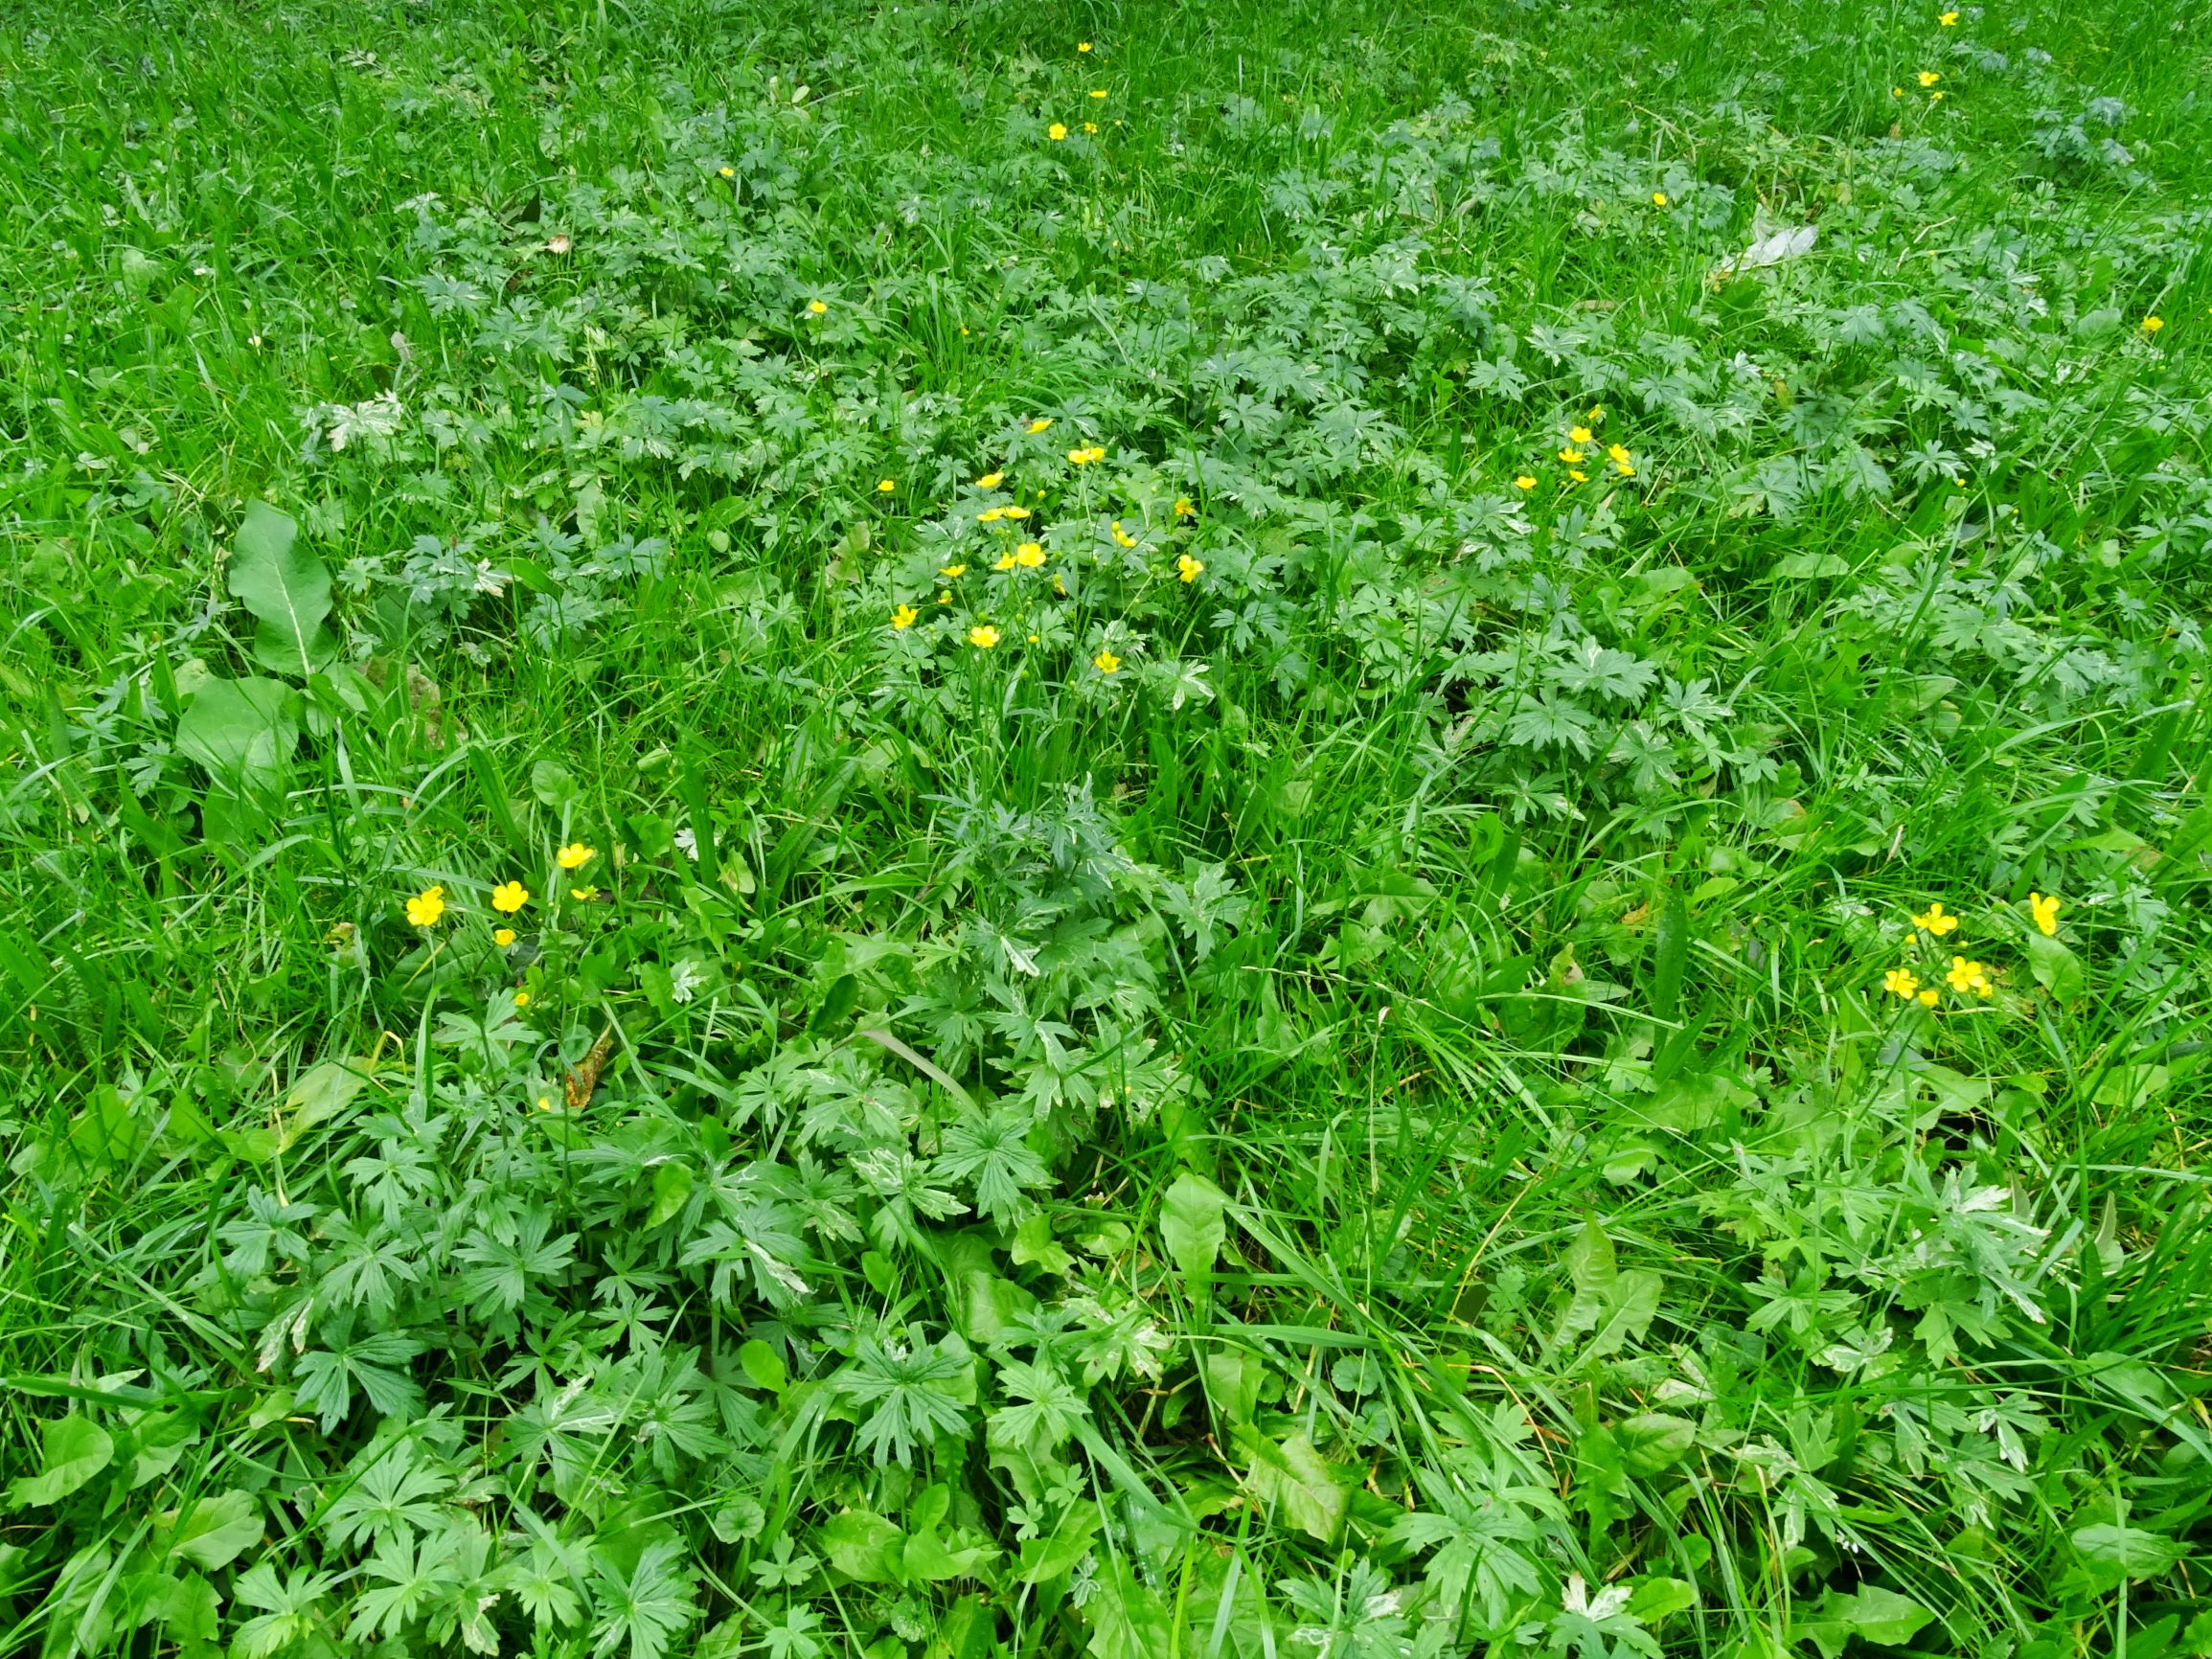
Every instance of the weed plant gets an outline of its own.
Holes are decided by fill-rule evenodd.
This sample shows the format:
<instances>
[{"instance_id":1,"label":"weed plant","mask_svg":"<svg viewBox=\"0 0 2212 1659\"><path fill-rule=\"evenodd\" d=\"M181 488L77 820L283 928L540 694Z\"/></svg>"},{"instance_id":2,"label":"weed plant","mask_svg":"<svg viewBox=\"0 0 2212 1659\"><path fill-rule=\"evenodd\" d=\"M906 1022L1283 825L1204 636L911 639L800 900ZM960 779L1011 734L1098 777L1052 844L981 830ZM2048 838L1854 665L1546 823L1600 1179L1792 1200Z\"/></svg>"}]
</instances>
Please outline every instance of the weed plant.
<instances>
[{"instance_id":1,"label":"weed plant","mask_svg":"<svg viewBox=\"0 0 2212 1659\"><path fill-rule=\"evenodd\" d=\"M2212 1654L2206 951L2212 59L2190 7L1695 0L1685 5L490 0L21 6L1 30L1 648L0 1651L29 1654L1214 1658Z\"/></svg>"}]
</instances>

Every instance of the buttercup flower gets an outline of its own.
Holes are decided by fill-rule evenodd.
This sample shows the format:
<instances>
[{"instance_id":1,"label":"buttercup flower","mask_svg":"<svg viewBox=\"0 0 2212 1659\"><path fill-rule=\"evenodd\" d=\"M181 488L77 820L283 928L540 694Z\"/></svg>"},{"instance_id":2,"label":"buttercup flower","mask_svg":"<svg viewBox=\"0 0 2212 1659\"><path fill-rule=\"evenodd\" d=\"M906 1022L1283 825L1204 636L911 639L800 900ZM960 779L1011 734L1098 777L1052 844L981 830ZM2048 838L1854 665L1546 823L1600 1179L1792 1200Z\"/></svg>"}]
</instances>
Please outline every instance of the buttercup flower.
<instances>
[{"instance_id":1,"label":"buttercup flower","mask_svg":"<svg viewBox=\"0 0 2212 1659\"><path fill-rule=\"evenodd\" d=\"M1953 989L1962 993L1971 991L1986 1000L1992 993L1992 986L1983 964L1953 955L1946 978Z\"/></svg>"},{"instance_id":2,"label":"buttercup flower","mask_svg":"<svg viewBox=\"0 0 2212 1659\"><path fill-rule=\"evenodd\" d=\"M1176 567L1181 580L1187 584L1193 582L1205 567L1201 561L1186 553L1177 557Z\"/></svg>"},{"instance_id":3,"label":"buttercup flower","mask_svg":"<svg viewBox=\"0 0 2212 1659\"><path fill-rule=\"evenodd\" d=\"M1000 631L989 625L975 625L969 629L968 640L970 646L982 649L992 649L1000 641Z\"/></svg>"},{"instance_id":4,"label":"buttercup flower","mask_svg":"<svg viewBox=\"0 0 2212 1659\"><path fill-rule=\"evenodd\" d=\"M1919 992L1917 999L1924 1008L1931 1009L1935 1008L1939 1001L1939 993L1934 988L1926 988Z\"/></svg>"},{"instance_id":5,"label":"buttercup flower","mask_svg":"<svg viewBox=\"0 0 2212 1659\"><path fill-rule=\"evenodd\" d=\"M405 911L408 921L417 927L427 928L437 923L445 913L446 905L442 885L433 885L405 901Z\"/></svg>"},{"instance_id":6,"label":"buttercup flower","mask_svg":"<svg viewBox=\"0 0 2212 1659\"><path fill-rule=\"evenodd\" d=\"M903 630L913 625L919 615L917 608L911 604L900 603L891 613L891 624L895 630Z\"/></svg>"},{"instance_id":7,"label":"buttercup flower","mask_svg":"<svg viewBox=\"0 0 2212 1659\"><path fill-rule=\"evenodd\" d=\"M1956 26L1960 13L1954 10L1940 14L1938 20L1940 26L1948 28Z\"/></svg>"},{"instance_id":8,"label":"buttercup flower","mask_svg":"<svg viewBox=\"0 0 2212 1659\"><path fill-rule=\"evenodd\" d=\"M967 566L964 562L941 568L938 574L943 578L949 580L957 580L965 574Z\"/></svg>"},{"instance_id":9,"label":"buttercup flower","mask_svg":"<svg viewBox=\"0 0 2212 1659\"><path fill-rule=\"evenodd\" d=\"M1584 484L1588 482L1588 475L1582 470L1570 468L1568 475L1572 481L1578 484Z\"/></svg>"},{"instance_id":10,"label":"buttercup flower","mask_svg":"<svg viewBox=\"0 0 2212 1659\"><path fill-rule=\"evenodd\" d=\"M719 176L728 179L735 177L735 170L733 167L725 166L718 170Z\"/></svg>"},{"instance_id":11,"label":"buttercup flower","mask_svg":"<svg viewBox=\"0 0 2212 1659\"><path fill-rule=\"evenodd\" d=\"M1092 89L1087 96L1094 100L1105 100L1108 95L1107 91L1103 89Z\"/></svg>"},{"instance_id":12,"label":"buttercup flower","mask_svg":"<svg viewBox=\"0 0 2212 1659\"><path fill-rule=\"evenodd\" d=\"M596 856L596 850L581 842L575 842L560 848L556 855L559 868L565 871L574 871L582 868Z\"/></svg>"},{"instance_id":13,"label":"buttercup flower","mask_svg":"<svg viewBox=\"0 0 2212 1659\"><path fill-rule=\"evenodd\" d=\"M495 945L503 949L513 945L517 936L515 930L511 927L502 926L494 929L493 938Z\"/></svg>"},{"instance_id":14,"label":"buttercup flower","mask_svg":"<svg viewBox=\"0 0 2212 1659\"><path fill-rule=\"evenodd\" d=\"M1197 510L1188 496L1178 496L1174 502L1172 511L1176 517L1195 517Z\"/></svg>"},{"instance_id":15,"label":"buttercup flower","mask_svg":"<svg viewBox=\"0 0 2212 1659\"><path fill-rule=\"evenodd\" d=\"M1100 129L1095 122L1085 121L1082 125L1082 130L1087 135L1095 135Z\"/></svg>"},{"instance_id":16,"label":"buttercup flower","mask_svg":"<svg viewBox=\"0 0 2212 1659\"><path fill-rule=\"evenodd\" d=\"M519 989L513 992L513 1002L515 1009L520 1010L527 1007L531 1001L531 995L527 990Z\"/></svg>"},{"instance_id":17,"label":"buttercup flower","mask_svg":"<svg viewBox=\"0 0 2212 1659\"><path fill-rule=\"evenodd\" d=\"M1076 50L1080 53L1088 54L1093 50L1093 43L1088 41L1083 41L1078 43Z\"/></svg>"},{"instance_id":18,"label":"buttercup flower","mask_svg":"<svg viewBox=\"0 0 2212 1659\"><path fill-rule=\"evenodd\" d=\"M577 900L585 901L594 900L598 896L599 890L594 884L581 887L572 887L570 896Z\"/></svg>"},{"instance_id":19,"label":"buttercup flower","mask_svg":"<svg viewBox=\"0 0 2212 1659\"><path fill-rule=\"evenodd\" d=\"M1137 538L1126 533L1120 520L1114 520L1111 524L1111 535L1115 542L1123 548L1133 548L1138 545Z\"/></svg>"},{"instance_id":20,"label":"buttercup flower","mask_svg":"<svg viewBox=\"0 0 2212 1659\"><path fill-rule=\"evenodd\" d=\"M1018 544L1012 555L1013 562L1024 568L1038 568L1044 561L1044 551L1038 541L1025 541Z\"/></svg>"},{"instance_id":21,"label":"buttercup flower","mask_svg":"<svg viewBox=\"0 0 2212 1659\"><path fill-rule=\"evenodd\" d=\"M504 914L513 915L520 911L527 903L531 895L519 880L510 880L495 887L491 894L491 902L494 908Z\"/></svg>"},{"instance_id":22,"label":"buttercup flower","mask_svg":"<svg viewBox=\"0 0 2212 1659\"><path fill-rule=\"evenodd\" d=\"M1614 468L1621 476L1631 477L1635 475L1635 468L1631 463L1623 460L1614 462Z\"/></svg>"},{"instance_id":23,"label":"buttercup flower","mask_svg":"<svg viewBox=\"0 0 2212 1659\"><path fill-rule=\"evenodd\" d=\"M1017 521L1024 520L1031 516L1031 510L1025 507L1015 506L1010 506L1002 510L1002 517Z\"/></svg>"},{"instance_id":24,"label":"buttercup flower","mask_svg":"<svg viewBox=\"0 0 2212 1659\"><path fill-rule=\"evenodd\" d=\"M1931 901L1927 911L1911 917L1914 926L1936 937L1948 935L1958 926L1957 917L1946 913L1940 901Z\"/></svg>"},{"instance_id":25,"label":"buttercup flower","mask_svg":"<svg viewBox=\"0 0 2212 1659\"><path fill-rule=\"evenodd\" d=\"M2146 316L2143 320L2141 326L2144 332L2148 334L2155 334L2164 327L2164 321L2155 314Z\"/></svg>"},{"instance_id":26,"label":"buttercup flower","mask_svg":"<svg viewBox=\"0 0 2212 1659\"><path fill-rule=\"evenodd\" d=\"M975 481L975 487L987 489L997 488L1002 481L1003 473L994 470L986 474Z\"/></svg>"},{"instance_id":27,"label":"buttercup flower","mask_svg":"<svg viewBox=\"0 0 2212 1659\"><path fill-rule=\"evenodd\" d=\"M1570 443L1577 445L1589 444L1593 440L1593 434L1587 426L1578 425L1571 429L1569 436Z\"/></svg>"},{"instance_id":28,"label":"buttercup flower","mask_svg":"<svg viewBox=\"0 0 2212 1659\"><path fill-rule=\"evenodd\" d=\"M1910 1000L1916 997L1920 988L1920 983L1916 975L1907 968L1900 967L1886 971L1883 978L1883 989L1903 999Z\"/></svg>"},{"instance_id":29,"label":"buttercup flower","mask_svg":"<svg viewBox=\"0 0 2212 1659\"><path fill-rule=\"evenodd\" d=\"M1570 465L1580 463L1584 458L1583 452L1577 448L1569 446L1561 449L1558 453L1558 458L1561 462Z\"/></svg>"},{"instance_id":30,"label":"buttercup flower","mask_svg":"<svg viewBox=\"0 0 2212 1659\"><path fill-rule=\"evenodd\" d=\"M2056 897L2031 892L2029 899L2031 917L2034 924L2043 937L2056 936L2061 900Z\"/></svg>"},{"instance_id":31,"label":"buttercup flower","mask_svg":"<svg viewBox=\"0 0 2212 1659\"><path fill-rule=\"evenodd\" d=\"M1031 434L1038 434L1048 429L1053 423L1053 418L1036 418L1029 422L1026 429Z\"/></svg>"},{"instance_id":32,"label":"buttercup flower","mask_svg":"<svg viewBox=\"0 0 2212 1659\"><path fill-rule=\"evenodd\" d=\"M1924 88L1931 87L1937 83L1942 78L1938 72L1923 71L1918 73L1917 79L1920 85Z\"/></svg>"},{"instance_id":33,"label":"buttercup flower","mask_svg":"<svg viewBox=\"0 0 2212 1659\"><path fill-rule=\"evenodd\" d=\"M896 489L895 481L888 478L880 479L876 488L878 492L887 493L893 492Z\"/></svg>"},{"instance_id":34,"label":"buttercup flower","mask_svg":"<svg viewBox=\"0 0 2212 1659\"><path fill-rule=\"evenodd\" d=\"M1048 128L1048 138L1056 142L1064 140L1067 134L1067 129L1064 124L1055 122Z\"/></svg>"},{"instance_id":35,"label":"buttercup flower","mask_svg":"<svg viewBox=\"0 0 2212 1659\"><path fill-rule=\"evenodd\" d=\"M993 569L1000 572L1011 570L1015 565L1015 558L1013 553L1009 552L1004 554L994 562Z\"/></svg>"},{"instance_id":36,"label":"buttercup flower","mask_svg":"<svg viewBox=\"0 0 2212 1659\"><path fill-rule=\"evenodd\" d=\"M1623 445L1617 443L1608 445L1607 452L1608 457L1616 463L1624 463L1630 460L1630 452Z\"/></svg>"},{"instance_id":37,"label":"buttercup flower","mask_svg":"<svg viewBox=\"0 0 2212 1659\"><path fill-rule=\"evenodd\" d=\"M1122 660L1109 649L1103 648L1092 660L1095 666L1102 674L1111 674L1118 671Z\"/></svg>"},{"instance_id":38,"label":"buttercup flower","mask_svg":"<svg viewBox=\"0 0 2212 1659\"><path fill-rule=\"evenodd\" d=\"M825 315L829 307L826 302L818 298L810 301L807 307L810 313L816 316Z\"/></svg>"},{"instance_id":39,"label":"buttercup flower","mask_svg":"<svg viewBox=\"0 0 2212 1659\"><path fill-rule=\"evenodd\" d=\"M1654 191L1650 197L1653 205L1663 208L1669 204L1669 199L1665 193Z\"/></svg>"},{"instance_id":40,"label":"buttercup flower","mask_svg":"<svg viewBox=\"0 0 2212 1659\"><path fill-rule=\"evenodd\" d=\"M992 508L978 512L977 517L979 522L987 523L997 522L1005 516L1006 511L1005 508Z\"/></svg>"}]
</instances>

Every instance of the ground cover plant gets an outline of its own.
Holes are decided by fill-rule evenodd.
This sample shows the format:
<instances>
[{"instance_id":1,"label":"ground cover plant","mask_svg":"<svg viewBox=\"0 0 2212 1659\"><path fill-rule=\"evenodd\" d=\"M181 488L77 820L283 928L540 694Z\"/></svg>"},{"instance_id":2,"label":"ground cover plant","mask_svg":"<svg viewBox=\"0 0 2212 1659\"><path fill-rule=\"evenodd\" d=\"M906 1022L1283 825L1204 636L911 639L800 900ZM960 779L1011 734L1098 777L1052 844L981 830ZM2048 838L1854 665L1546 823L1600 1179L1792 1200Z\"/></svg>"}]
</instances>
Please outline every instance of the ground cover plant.
<instances>
[{"instance_id":1,"label":"ground cover plant","mask_svg":"<svg viewBox=\"0 0 2212 1659\"><path fill-rule=\"evenodd\" d=\"M2212 1653L2204 784L2212 115L2202 23L2181 6L1600 5L365 3L20 8L0 35L0 636L1 1647L10 1653L926 1656L1865 1655Z\"/></svg>"}]
</instances>

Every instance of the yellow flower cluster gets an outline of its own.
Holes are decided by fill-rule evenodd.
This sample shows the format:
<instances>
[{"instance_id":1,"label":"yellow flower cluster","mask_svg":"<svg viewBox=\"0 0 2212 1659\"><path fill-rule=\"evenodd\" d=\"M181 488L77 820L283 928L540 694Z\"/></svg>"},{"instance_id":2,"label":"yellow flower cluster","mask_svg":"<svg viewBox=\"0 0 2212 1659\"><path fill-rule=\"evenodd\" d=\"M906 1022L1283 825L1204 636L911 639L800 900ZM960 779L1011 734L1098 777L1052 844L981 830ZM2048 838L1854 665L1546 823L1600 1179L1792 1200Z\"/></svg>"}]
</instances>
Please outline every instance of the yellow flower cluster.
<instances>
[{"instance_id":1,"label":"yellow flower cluster","mask_svg":"<svg viewBox=\"0 0 2212 1659\"><path fill-rule=\"evenodd\" d=\"M1991 969L1983 962L1954 953L1942 976L1955 994L1986 1001L1994 995L1995 985ZM1886 970L1881 981L1884 991L1905 1001L1914 1001L1930 1010L1938 1006L1940 994L1933 985L1926 985L1909 965ZM1943 939L1959 929L1960 917L1947 911L1940 901L1931 900L1926 910L1909 916L1917 939L1923 934L1930 941ZM2060 898L2032 891L2028 903L2029 920L2039 934L2048 939L2057 935Z\"/></svg>"}]
</instances>

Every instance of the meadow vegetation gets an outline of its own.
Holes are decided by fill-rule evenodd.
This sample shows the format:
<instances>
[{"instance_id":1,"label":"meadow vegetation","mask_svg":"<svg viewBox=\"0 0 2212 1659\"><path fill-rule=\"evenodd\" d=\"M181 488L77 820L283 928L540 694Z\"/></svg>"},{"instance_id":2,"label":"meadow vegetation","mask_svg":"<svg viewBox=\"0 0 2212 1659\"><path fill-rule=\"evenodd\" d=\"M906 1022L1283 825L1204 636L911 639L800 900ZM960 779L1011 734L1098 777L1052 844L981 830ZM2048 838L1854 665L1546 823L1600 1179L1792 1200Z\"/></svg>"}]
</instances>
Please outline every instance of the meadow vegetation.
<instances>
[{"instance_id":1,"label":"meadow vegetation","mask_svg":"<svg viewBox=\"0 0 2212 1659\"><path fill-rule=\"evenodd\" d=\"M0 31L0 1651L28 1654L1211 1659L2212 1654L2212 1461L2205 600L2212 585L2212 51L2192 7L1816 0L898 4L830 0L91 0L14 11Z\"/></svg>"}]
</instances>

